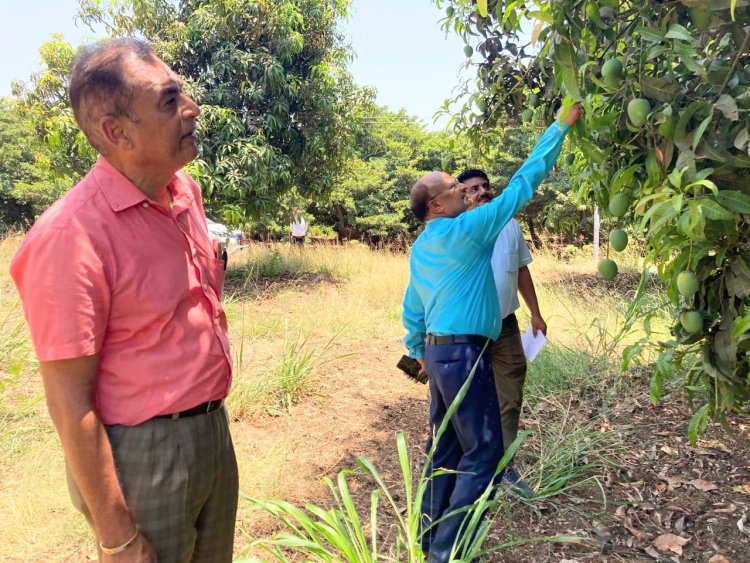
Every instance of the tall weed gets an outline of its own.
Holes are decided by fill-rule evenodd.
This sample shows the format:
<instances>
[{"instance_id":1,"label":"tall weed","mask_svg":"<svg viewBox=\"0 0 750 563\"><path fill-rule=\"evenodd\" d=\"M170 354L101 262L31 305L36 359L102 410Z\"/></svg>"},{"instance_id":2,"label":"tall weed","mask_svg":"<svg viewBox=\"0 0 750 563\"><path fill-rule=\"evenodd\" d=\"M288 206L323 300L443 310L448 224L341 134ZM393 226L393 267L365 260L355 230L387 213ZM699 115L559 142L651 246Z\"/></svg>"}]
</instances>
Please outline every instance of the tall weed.
<instances>
[{"instance_id":1,"label":"tall weed","mask_svg":"<svg viewBox=\"0 0 750 563\"><path fill-rule=\"evenodd\" d=\"M251 548L260 548L278 562L289 562L291 553L303 556L306 560L325 562L372 563L390 561L413 563L423 563L426 557L421 548L421 535L447 518L463 513L463 521L451 555L451 561L471 561L501 548L497 546L487 549L483 547L494 515L502 502L491 482L476 502L469 506L444 515L426 529L421 529L421 504L430 482L426 472L428 463L424 465L416 490L412 484L412 465L405 436L399 432L396 440L399 464L401 472L397 491L393 491L367 456L358 458L359 472L376 484L370 493L369 511L361 515L351 494L347 478L352 473L349 469L339 472L336 483L326 477L326 483L333 497L333 507L326 509L310 503L302 509L284 501L266 501L243 497L275 518L284 528L272 537L252 540L242 562L257 561L248 554ZM447 412L441 425L437 430L432 449L427 456L427 462L432 458L436 446L470 387L476 369L475 365ZM506 450L496 469L496 475L500 474L514 454L524 436L520 435ZM391 526L384 525L380 519L384 515L380 505L382 499L395 521ZM445 470L436 470L435 476L453 472ZM572 539L556 537L543 539Z\"/></svg>"},{"instance_id":2,"label":"tall weed","mask_svg":"<svg viewBox=\"0 0 750 563\"><path fill-rule=\"evenodd\" d=\"M316 370L325 364L339 357L333 358L328 357L335 335L320 350L308 345L308 337L299 332L295 335L287 334L282 352L269 367L254 375L242 371L236 374L228 401L228 407L234 418L242 418L259 410L281 408L288 409L316 387Z\"/></svg>"}]
</instances>

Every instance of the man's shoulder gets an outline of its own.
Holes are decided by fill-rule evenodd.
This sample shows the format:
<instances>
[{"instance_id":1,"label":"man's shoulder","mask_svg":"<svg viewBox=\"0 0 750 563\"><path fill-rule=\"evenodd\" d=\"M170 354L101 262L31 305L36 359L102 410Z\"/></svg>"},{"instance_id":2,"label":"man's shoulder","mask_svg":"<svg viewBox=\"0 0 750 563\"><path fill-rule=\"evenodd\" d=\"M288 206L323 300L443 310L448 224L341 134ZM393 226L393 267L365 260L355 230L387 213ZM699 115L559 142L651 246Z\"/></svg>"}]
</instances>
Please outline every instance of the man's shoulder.
<instances>
[{"instance_id":1,"label":"man's shoulder","mask_svg":"<svg viewBox=\"0 0 750 563\"><path fill-rule=\"evenodd\" d=\"M515 219L511 219L497 237L493 251L493 254L513 252L523 252L525 248L528 253L526 242L524 238L519 224Z\"/></svg>"},{"instance_id":2,"label":"man's shoulder","mask_svg":"<svg viewBox=\"0 0 750 563\"><path fill-rule=\"evenodd\" d=\"M96 199L100 194L101 189L94 176L93 169L64 195L43 212L35 222L30 233L62 229L68 228L71 222L75 221L84 227L89 221L76 221L82 217L96 214L91 212L97 205Z\"/></svg>"},{"instance_id":3,"label":"man's shoulder","mask_svg":"<svg viewBox=\"0 0 750 563\"><path fill-rule=\"evenodd\" d=\"M497 244L508 244L517 242L518 240L522 238L522 233L520 227L515 218L511 218L500 232L497 238Z\"/></svg>"}]
</instances>

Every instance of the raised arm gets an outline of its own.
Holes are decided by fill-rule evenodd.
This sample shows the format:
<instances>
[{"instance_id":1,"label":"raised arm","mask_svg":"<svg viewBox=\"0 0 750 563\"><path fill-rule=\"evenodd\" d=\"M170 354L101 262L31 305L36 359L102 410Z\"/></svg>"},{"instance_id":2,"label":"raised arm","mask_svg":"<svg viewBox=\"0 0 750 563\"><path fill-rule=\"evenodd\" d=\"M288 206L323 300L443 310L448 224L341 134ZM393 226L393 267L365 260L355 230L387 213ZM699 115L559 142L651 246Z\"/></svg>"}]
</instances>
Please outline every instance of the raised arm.
<instances>
[{"instance_id":1,"label":"raised arm","mask_svg":"<svg viewBox=\"0 0 750 563\"><path fill-rule=\"evenodd\" d=\"M566 134L582 113L581 104L574 104L563 122L556 121L540 137L526 161L513 176L504 191L489 203L466 214L464 220L467 224L469 236L473 236L482 245L492 245L505 224L531 199L535 190L548 174L558 157Z\"/></svg>"}]
</instances>

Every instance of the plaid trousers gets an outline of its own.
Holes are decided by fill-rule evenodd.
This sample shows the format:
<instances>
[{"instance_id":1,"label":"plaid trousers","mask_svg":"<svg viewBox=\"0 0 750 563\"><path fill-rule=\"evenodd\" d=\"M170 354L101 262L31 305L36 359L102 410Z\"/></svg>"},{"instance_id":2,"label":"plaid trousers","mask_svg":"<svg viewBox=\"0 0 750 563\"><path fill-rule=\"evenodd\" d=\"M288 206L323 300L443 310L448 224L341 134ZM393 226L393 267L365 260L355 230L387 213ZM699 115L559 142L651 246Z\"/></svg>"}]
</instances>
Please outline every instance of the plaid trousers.
<instances>
[{"instance_id":1,"label":"plaid trousers","mask_svg":"<svg viewBox=\"0 0 750 563\"><path fill-rule=\"evenodd\" d=\"M111 425L106 427L113 453L117 473L127 504L143 534L155 549L160 563L208 563L231 562L238 497L238 472L225 407L211 413L178 419L152 419L136 426ZM89 511L69 474L68 482L74 506L91 521Z\"/></svg>"}]
</instances>

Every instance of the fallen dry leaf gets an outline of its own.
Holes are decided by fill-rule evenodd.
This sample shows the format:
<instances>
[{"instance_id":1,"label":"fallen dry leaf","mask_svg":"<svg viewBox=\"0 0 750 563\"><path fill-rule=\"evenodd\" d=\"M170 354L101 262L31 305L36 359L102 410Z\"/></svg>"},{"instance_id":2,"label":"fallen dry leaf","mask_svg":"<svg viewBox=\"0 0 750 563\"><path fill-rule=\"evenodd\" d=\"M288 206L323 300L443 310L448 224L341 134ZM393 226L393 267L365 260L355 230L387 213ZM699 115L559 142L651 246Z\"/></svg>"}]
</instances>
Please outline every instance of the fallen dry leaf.
<instances>
[{"instance_id":1,"label":"fallen dry leaf","mask_svg":"<svg viewBox=\"0 0 750 563\"><path fill-rule=\"evenodd\" d=\"M731 563L730 560L719 554L715 554L715 555L711 557L708 561L708 563Z\"/></svg>"},{"instance_id":2,"label":"fallen dry leaf","mask_svg":"<svg viewBox=\"0 0 750 563\"><path fill-rule=\"evenodd\" d=\"M682 555L682 547L689 542L689 539L683 538L671 533L666 533L657 537L654 541L652 545L661 551L671 551L678 555Z\"/></svg>"},{"instance_id":3,"label":"fallen dry leaf","mask_svg":"<svg viewBox=\"0 0 750 563\"><path fill-rule=\"evenodd\" d=\"M745 523L747 519L747 514L745 514L738 520L737 524L738 528L742 534L750 535L750 529L746 529L745 527Z\"/></svg>"},{"instance_id":4,"label":"fallen dry leaf","mask_svg":"<svg viewBox=\"0 0 750 563\"><path fill-rule=\"evenodd\" d=\"M690 485L699 490L705 491L709 491L714 490L719 488L713 483L702 479L695 479L686 483L686 484Z\"/></svg>"},{"instance_id":5,"label":"fallen dry leaf","mask_svg":"<svg viewBox=\"0 0 750 563\"><path fill-rule=\"evenodd\" d=\"M737 507L733 504L726 505L726 504L721 503L719 504L715 504L715 508L709 511L711 513L723 513L732 514L736 511Z\"/></svg>"},{"instance_id":6,"label":"fallen dry leaf","mask_svg":"<svg viewBox=\"0 0 750 563\"><path fill-rule=\"evenodd\" d=\"M732 488L733 491L739 493L743 494L750 495L750 484L742 484L744 485L739 485Z\"/></svg>"},{"instance_id":7,"label":"fallen dry leaf","mask_svg":"<svg viewBox=\"0 0 750 563\"><path fill-rule=\"evenodd\" d=\"M667 476L663 474L659 474L658 477L664 481L667 482L669 490L674 490L687 483L684 479L676 478Z\"/></svg>"},{"instance_id":8,"label":"fallen dry leaf","mask_svg":"<svg viewBox=\"0 0 750 563\"><path fill-rule=\"evenodd\" d=\"M639 540L643 541L649 539L653 536L646 532L639 530L634 527L630 518L627 518L625 524L622 526L635 537Z\"/></svg>"}]
</instances>

